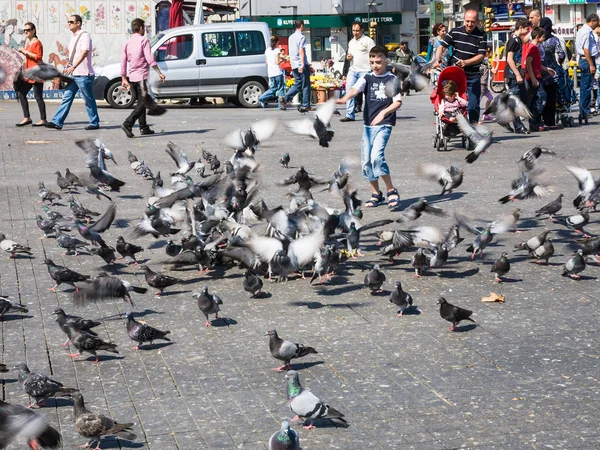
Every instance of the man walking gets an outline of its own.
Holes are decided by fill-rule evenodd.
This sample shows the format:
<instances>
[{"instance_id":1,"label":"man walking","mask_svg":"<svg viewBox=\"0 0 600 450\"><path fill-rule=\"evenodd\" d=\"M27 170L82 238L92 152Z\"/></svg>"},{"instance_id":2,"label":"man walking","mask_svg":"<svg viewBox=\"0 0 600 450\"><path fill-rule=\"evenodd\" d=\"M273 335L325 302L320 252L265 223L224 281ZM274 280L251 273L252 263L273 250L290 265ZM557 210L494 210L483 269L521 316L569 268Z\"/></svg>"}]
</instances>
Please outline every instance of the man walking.
<instances>
[{"instance_id":1,"label":"man walking","mask_svg":"<svg viewBox=\"0 0 600 450\"><path fill-rule=\"evenodd\" d=\"M139 120L140 135L150 135L155 133L147 124L146 119L146 108L155 110L157 106L149 94L147 82L150 66L156 71L161 81L164 82L165 78L153 57L148 39L144 38L145 32L145 24L142 19L136 18L131 22L132 36L124 45L121 57L121 66L122 84L123 90L130 86L137 96L137 104L133 111L120 127L130 139L135 137L132 130L134 123Z\"/></svg>"},{"instance_id":2,"label":"man walking","mask_svg":"<svg viewBox=\"0 0 600 450\"><path fill-rule=\"evenodd\" d=\"M587 121L590 112L593 81L596 71L595 61L598 56L598 46L594 36L593 31L599 23L599 16L593 12L586 18L586 22L577 33L575 46L578 60L578 66L581 72L580 91L580 109L579 120Z\"/></svg>"},{"instance_id":3,"label":"man walking","mask_svg":"<svg viewBox=\"0 0 600 450\"><path fill-rule=\"evenodd\" d=\"M449 64L463 68L467 76L468 110L469 118L470 122L475 124L479 122L480 108L481 84L480 66L485 56L487 49L487 41L483 32L477 27L478 23L478 11L473 9L467 9L464 14L464 25L453 29L447 33L436 52L436 61L439 63L445 48L453 47L453 52Z\"/></svg>"},{"instance_id":4,"label":"man walking","mask_svg":"<svg viewBox=\"0 0 600 450\"><path fill-rule=\"evenodd\" d=\"M371 49L375 46L375 42L369 37L363 34L364 29L362 23L357 21L352 24L352 31L353 37L349 42L346 58L350 65L346 80L347 91L363 76L370 72L369 53ZM341 122L349 122L355 120L355 100L353 96L346 102L346 114L344 118L340 119Z\"/></svg>"},{"instance_id":5,"label":"man walking","mask_svg":"<svg viewBox=\"0 0 600 450\"><path fill-rule=\"evenodd\" d=\"M311 110L310 103L310 68L305 49L306 43L306 39L303 34L304 28L304 20L295 20L295 32L288 38L289 56L294 78L294 84L289 90L285 98L286 103L291 102L295 95L300 91L302 92L302 103L298 110L303 113L307 112Z\"/></svg>"},{"instance_id":6,"label":"man walking","mask_svg":"<svg viewBox=\"0 0 600 450\"><path fill-rule=\"evenodd\" d=\"M99 129L99 119L96 102L93 93L93 85L95 72L92 66L92 42L88 33L82 30L82 17L79 15L70 15L68 22L69 29L73 33L68 46L70 58L69 63L64 70L64 74L73 78L74 82L69 83L64 90L63 98L58 110L51 121L46 124L47 128L61 130L75 97L76 93L80 90L84 99L87 112L90 122L85 128L87 130L95 130Z\"/></svg>"}]
</instances>

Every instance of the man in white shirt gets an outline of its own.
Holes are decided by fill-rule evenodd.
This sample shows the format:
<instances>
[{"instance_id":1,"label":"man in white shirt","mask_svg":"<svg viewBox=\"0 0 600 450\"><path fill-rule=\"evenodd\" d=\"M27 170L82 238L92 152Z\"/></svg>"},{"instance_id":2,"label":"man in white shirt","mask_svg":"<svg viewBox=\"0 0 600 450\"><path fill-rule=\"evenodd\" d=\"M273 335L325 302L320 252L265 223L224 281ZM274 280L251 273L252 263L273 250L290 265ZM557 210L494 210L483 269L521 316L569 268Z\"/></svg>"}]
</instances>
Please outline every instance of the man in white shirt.
<instances>
[{"instance_id":1,"label":"man in white shirt","mask_svg":"<svg viewBox=\"0 0 600 450\"><path fill-rule=\"evenodd\" d=\"M303 113L307 112L311 110L310 103L310 68L305 49L306 43L306 39L303 34L304 28L304 20L295 20L295 32L288 38L288 44L290 61L294 78L294 84L289 90L285 98L286 103L291 102L295 95L301 90L302 94L302 102L301 106L298 110Z\"/></svg>"},{"instance_id":2,"label":"man in white shirt","mask_svg":"<svg viewBox=\"0 0 600 450\"><path fill-rule=\"evenodd\" d=\"M577 31L575 47L578 60L578 66L581 72L580 91L580 120L587 120L590 111L593 81L596 71L595 61L598 54L598 46L594 37L593 31L599 23L599 16L593 12L586 19L586 23Z\"/></svg>"},{"instance_id":3,"label":"man in white shirt","mask_svg":"<svg viewBox=\"0 0 600 450\"><path fill-rule=\"evenodd\" d=\"M363 34L363 26L361 22L353 22L352 27L353 38L348 42L348 50L346 56L347 60L351 61L346 80L346 91L353 87L357 80L371 71L369 60L369 51L375 46L375 42L369 37ZM354 98L350 98L346 104L346 114L344 118L340 119L341 122L349 122L355 120L355 102Z\"/></svg>"}]
</instances>

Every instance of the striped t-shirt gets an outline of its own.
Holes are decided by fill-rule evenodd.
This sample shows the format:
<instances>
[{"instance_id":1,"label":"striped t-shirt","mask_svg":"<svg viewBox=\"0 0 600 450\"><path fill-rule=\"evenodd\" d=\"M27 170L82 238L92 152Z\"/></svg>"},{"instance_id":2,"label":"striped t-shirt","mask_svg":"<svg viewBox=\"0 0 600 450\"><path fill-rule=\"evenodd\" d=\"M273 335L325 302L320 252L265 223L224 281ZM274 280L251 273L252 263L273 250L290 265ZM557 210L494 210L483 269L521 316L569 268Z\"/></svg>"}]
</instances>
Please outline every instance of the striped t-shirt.
<instances>
[{"instance_id":1,"label":"striped t-shirt","mask_svg":"<svg viewBox=\"0 0 600 450\"><path fill-rule=\"evenodd\" d=\"M457 60L466 60L480 54L485 56L487 48L487 42L486 37L482 31L477 27L472 33L467 33L464 25L463 27L453 28L444 38L442 45L446 48L453 46L453 52L450 61L450 65L455 65ZM463 68L466 73L479 73L480 69L480 64L475 65L470 65Z\"/></svg>"}]
</instances>

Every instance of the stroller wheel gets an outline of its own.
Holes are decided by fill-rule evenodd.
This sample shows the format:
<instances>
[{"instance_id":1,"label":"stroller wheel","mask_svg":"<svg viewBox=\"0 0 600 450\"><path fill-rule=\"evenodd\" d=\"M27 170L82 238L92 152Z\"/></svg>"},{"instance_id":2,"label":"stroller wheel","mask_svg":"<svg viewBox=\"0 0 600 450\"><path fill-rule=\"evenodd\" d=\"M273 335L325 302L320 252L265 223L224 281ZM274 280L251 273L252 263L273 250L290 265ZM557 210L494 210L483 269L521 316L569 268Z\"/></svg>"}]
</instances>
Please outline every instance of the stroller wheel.
<instances>
[{"instance_id":1,"label":"stroller wheel","mask_svg":"<svg viewBox=\"0 0 600 450\"><path fill-rule=\"evenodd\" d=\"M563 127L568 127L569 125L567 120L565 116L566 115L561 115L560 118L560 122L562 123Z\"/></svg>"},{"instance_id":2,"label":"stroller wheel","mask_svg":"<svg viewBox=\"0 0 600 450\"><path fill-rule=\"evenodd\" d=\"M442 151L443 141L442 137L437 140L437 143L436 148L438 152Z\"/></svg>"},{"instance_id":3,"label":"stroller wheel","mask_svg":"<svg viewBox=\"0 0 600 450\"><path fill-rule=\"evenodd\" d=\"M466 149L467 147L467 140L465 136L464 135L461 139L462 147Z\"/></svg>"},{"instance_id":4,"label":"stroller wheel","mask_svg":"<svg viewBox=\"0 0 600 450\"><path fill-rule=\"evenodd\" d=\"M584 117L584 122L587 126L589 122L588 121L588 117L586 114Z\"/></svg>"},{"instance_id":5,"label":"stroller wheel","mask_svg":"<svg viewBox=\"0 0 600 450\"><path fill-rule=\"evenodd\" d=\"M444 144L443 142L444 147L444 151L448 151L448 143L449 139L444 139Z\"/></svg>"},{"instance_id":6,"label":"stroller wheel","mask_svg":"<svg viewBox=\"0 0 600 450\"><path fill-rule=\"evenodd\" d=\"M582 125L583 121L583 115L581 114L579 114L578 119L579 125Z\"/></svg>"},{"instance_id":7,"label":"stroller wheel","mask_svg":"<svg viewBox=\"0 0 600 450\"><path fill-rule=\"evenodd\" d=\"M438 134L435 134L433 140L433 148L437 148L438 144L439 137Z\"/></svg>"}]
</instances>

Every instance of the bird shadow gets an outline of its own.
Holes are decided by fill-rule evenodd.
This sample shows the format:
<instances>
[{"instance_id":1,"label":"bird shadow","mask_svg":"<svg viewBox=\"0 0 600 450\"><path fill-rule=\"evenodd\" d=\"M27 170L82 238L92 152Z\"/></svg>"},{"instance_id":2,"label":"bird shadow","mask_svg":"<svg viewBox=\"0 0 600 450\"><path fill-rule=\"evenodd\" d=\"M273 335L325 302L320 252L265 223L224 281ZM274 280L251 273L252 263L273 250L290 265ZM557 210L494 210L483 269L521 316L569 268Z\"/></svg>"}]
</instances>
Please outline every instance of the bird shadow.
<instances>
[{"instance_id":1,"label":"bird shadow","mask_svg":"<svg viewBox=\"0 0 600 450\"><path fill-rule=\"evenodd\" d=\"M14 260L19 259L35 259L35 256L33 255L21 254L17 253L15 256L11 257L8 258Z\"/></svg>"},{"instance_id":2,"label":"bird shadow","mask_svg":"<svg viewBox=\"0 0 600 450\"><path fill-rule=\"evenodd\" d=\"M312 362L308 362L293 364L291 364L290 369L291 370L295 370L297 371L303 369L307 369L315 366L324 364L324 361L314 361Z\"/></svg>"},{"instance_id":3,"label":"bird shadow","mask_svg":"<svg viewBox=\"0 0 600 450\"><path fill-rule=\"evenodd\" d=\"M567 277L572 279L575 281L584 281L595 280L598 278L594 277L585 275L581 275L580 274L579 279L574 279L570 277Z\"/></svg>"},{"instance_id":4,"label":"bird shadow","mask_svg":"<svg viewBox=\"0 0 600 450\"><path fill-rule=\"evenodd\" d=\"M261 293L254 295L255 296L249 298L253 299L251 298L258 299L266 299L271 298L273 297L272 293L263 291L259 292Z\"/></svg>"},{"instance_id":5,"label":"bird shadow","mask_svg":"<svg viewBox=\"0 0 600 450\"><path fill-rule=\"evenodd\" d=\"M311 419L312 424L316 427L321 428L347 428L351 425L346 422L335 421L330 419ZM305 425L310 421L306 420L301 426Z\"/></svg>"},{"instance_id":6,"label":"bird shadow","mask_svg":"<svg viewBox=\"0 0 600 450\"><path fill-rule=\"evenodd\" d=\"M295 306L305 306L309 309L320 309L326 306L334 308L349 308L347 307L355 308L365 306L361 303L356 302L352 303L343 303L327 304L325 305L319 302L309 302L295 301L288 304Z\"/></svg>"},{"instance_id":7,"label":"bird shadow","mask_svg":"<svg viewBox=\"0 0 600 450\"><path fill-rule=\"evenodd\" d=\"M513 283L522 282L523 280L524 279L519 279L511 278L501 277L501 283Z\"/></svg>"},{"instance_id":8,"label":"bird shadow","mask_svg":"<svg viewBox=\"0 0 600 450\"><path fill-rule=\"evenodd\" d=\"M221 318L211 320L210 322L212 327L218 328L227 327L233 325L237 325L238 323L236 320L228 317L219 317Z\"/></svg>"},{"instance_id":9,"label":"bird shadow","mask_svg":"<svg viewBox=\"0 0 600 450\"><path fill-rule=\"evenodd\" d=\"M155 241L146 248L151 249L159 249L164 247L167 245L167 241L163 240L159 240L161 241Z\"/></svg>"},{"instance_id":10,"label":"bird shadow","mask_svg":"<svg viewBox=\"0 0 600 450\"><path fill-rule=\"evenodd\" d=\"M145 446L145 444L141 443L123 440L117 439L111 437L102 439L102 448L105 449L133 448L141 448Z\"/></svg>"},{"instance_id":11,"label":"bird shadow","mask_svg":"<svg viewBox=\"0 0 600 450\"><path fill-rule=\"evenodd\" d=\"M4 322L8 322L21 319L31 318L35 317L33 315L23 314L5 314L1 320L0 318L0 323Z\"/></svg>"},{"instance_id":12,"label":"bird shadow","mask_svg":"<svg viewBox=\"0 0 600 450\"><path fill-rule=\"evenodd\" d=\"M130 226L129 221L125 219L117 219L115 222L116 225L120 228L129 228Z\"/></svg>"},{"instance_id":13,"label":"bird shadow","mask_svg":"<svg viewBox=\"0 0 600 450\"><path fill-rule=\"evenodd\" d=\"M122 356L109 355L103 354L105 355L99 355L98 357L98 362L105 361L122 360L126 358ZM80 362L93 361L95 357L91 356L88 357L84 359L76 359L73 361L77 362Z\"/></svg>"},{"instance_id":14,"label":"bird shadow","mask_svg":"<svg viewBox=\"0 0 600 450\"><path fill-rule=\"evenodd\" d=\"M344 285L337 288L331 289L325 289L319 286L317 293L318 295L329 296L334 296L343 294L362 289L363 286L356 284L352 285Z\"/></svg>"},{"instance_id":15,"label":"bird shadow","mask_svg":"<svg viewBox=\"0 0 600 450\"><path fill-rule=\"evenodd\" d=\"M464 278L476 275L481 270L478 268L473 268L462 272L446 270L438 272L439 276L445 278Z\"/></svg>"},{"instance_id":16,"label":"bird shadow","mask_svg":"<svg viewBox=\"0 0 600 450\"><path fill-rule=\"evenodd\" d=\"M2 383L14 383L18 382L18 379L14 378L15 379L11 378L4 378L2 381Z\"/></svg>"},{"instance_id":17,"label":"bird shadow","mask_svg":"<svg viewBox=\"0 0 600 450\"><path fill-rule=\"evenodd\" d=\"M134 316L137 318L142 317L144 317L148 315L155 314L161 315L164 313L154 310L150 309L146 309L144 310L139 312L135 312Z\"/></svg>"},{"instance_id":18,"label":"bird shadow","mask_svg":"<svg viewBox=\"0 0 600 450\"><path fill-rule=\"evenodd\" d=\"M475 323L471 324L455 327L454 332L459 332L459 333L463 332L467 332L477 328L477 324L473 324Z\"/></svg>"},{"instance_id":19,"label":"bird shadow","mask_svg":"<svg viewBox=\"0 0 600 450\"><path fill-rule=\"evenodd\" d=\"M184 130L162 131L158 132L153 136L167 136L171 135L190 134L202 134L206 133L210 131L214 131L214 129L201 129L199 130ZM143 136L136 136L136 139L142 138L143 139L153 137L150 135L145 135Z\"/></svg>"},{"instance_id":20,"label":"bird shadow","mask_svg":"<svg viewBox=\"0 0 600 450\"><path fill-rule=\"evenodd\" d=\"M422 313L421 311L417 306L413 305L404 310L403 314L404 316L409 315L407 316L417 315L421 315Z\"/></svg>"},{"instance_id":21,"label":"bird shadow","mask_svg":"<svg viewBox=\"0 0 600 450\"><path fill-rule=\"evenodd\" d=\"M164 347L170 346L175 344L175 342L171 341L166 342L154 343L152 345L148 344L144 345L140 345L139 350L149 351L152 350L158 350L163 348Z\"/></svg>"},{"instance_id":22,"label":"bird shadow","mask_svg":"<svg viewBox=\"0 0 600 450\"><path fill-rule=\"evenodd\" d=\"M60 407L73 406L73 402L71 399L65 398L55 398L53 399L49 399L46 402L45 406L42 406L42 408Z\"/></svg>"},{"instance_id":23,"label":"bird shadow","mask_svg":"<svg viewBox=\"0 0 600 450\"><path fill-rule=\"evenodd\" d=\"M425 196L408 198L401 200L395 208L391 208L390 211L395 212L400 212L419 200L423 198L430 204L441 203L445 203L450 201L459 199L466 195L468 192L453 192L449 194L444 194L442 197L438 194L432 194Z\"/></svg>"},{"instance_id":24,"label":"bird shadow","mask_svg":"<svg viewBox=\"0 0 600 450\"><path fill-rule=\"evenodd\" d=\"M385 297L389 296L391 292L387 290L382 290L380 291L371 291L370 294L371 296L378 297Z\"/></svg>"},{"instance_id":25,"label":"bird shadow","mask_svg":"<svg viewBox=\"0 0 600 450\"><path fill-rule=\"evenodd\" d=\"M127 195L119 195L119 198L126 199L131 199L135 200L137 199L141 199L145 198L141 195L137 194L129 194Z\"/></svg>"},{"instance_id":26,"label":"bird shadow","mask_svg":"<svg viewBox=\"0 0 600 450\"><path fill-rule=\"evenodd\" d=\"M416 116L396 116L397 119L406 120L412 119L416 119Z\"/></svg>"},{"instance_id":27,"label":"bird shadow","mask_svg":"<svg viewBox=\"0 0 600 450\"><path fill-rule=\"evenodd\" d=\"M159 297L163 298L166 297L173 296L181 294L191 293L193 291L189 290L184 290L182 291L177 291L163 292L160 296L156 296Z\"/></svg>"},{"instance_id":28,"label":"bird shadow","mask_svg":"<svg viewBox=\"0 0 600 450\"><path fill-rule=\"evenodd\" d=\"M498 136L494 137L493 143L501 143L504 141L518 140L525 139L536 138L539 136L531 135L514 134L510 135Z\"/></svg>"}]
</instances>

